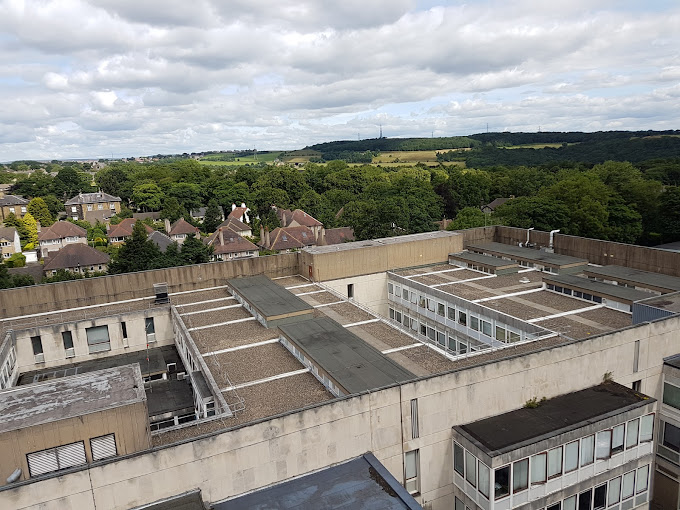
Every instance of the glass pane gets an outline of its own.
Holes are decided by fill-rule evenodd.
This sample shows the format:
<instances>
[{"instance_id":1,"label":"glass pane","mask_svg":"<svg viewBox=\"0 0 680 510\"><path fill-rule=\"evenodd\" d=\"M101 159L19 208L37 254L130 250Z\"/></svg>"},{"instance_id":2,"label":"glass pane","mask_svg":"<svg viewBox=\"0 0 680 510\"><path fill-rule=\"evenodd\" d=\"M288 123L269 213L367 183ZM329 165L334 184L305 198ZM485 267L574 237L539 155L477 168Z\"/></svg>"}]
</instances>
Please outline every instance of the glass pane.
<instances>
[{"instance_id":1,"label":"glass pane","mask_svg":"<svg viewBox=\"0 0 680 510\"><path fill-rule=\"evenodd\" d=\"M487 336L491 337L491 325L489 322L481 320L482 329L482 333L486 335Z\"/></svg>"},{"instance_id":2,"label":"glass pane","mask_svg":"<svg viewBox=\"0 0 680 510\"><path fill-rule=\"evenodd\" d=\"M490 470L485 464L478 460L478 466L479 490L484 496L489 497L490 475Z\"/></svg>"},{"instance_id":3,"label":"glass pane","mask_svg":"<svg viewBox=\"0 0 680 510\"><path fill-rule=\"evenodd\" d=\"M63 340L64 348L67 349L73 348L73 344L72 335L71 331L64 331L63 333L62 331L62 336Z\"/></svg>"},{"instance_id":4,"label":"glass pane","mask_svg":"<svg viewBox=\"0 0 680 510\"><path fill-rule=\"evenodd\" d=\"M593 507L591 506L592 494L592 488L586 491L579 494L578 503L578 510L589 510Z\"/></svg>"},{"instance_id":5,"label":"glass pane","mask_svg":"<svg viewBox=\"0 0 680 510\"><path fill-rule=\"evenodd\" d=\"M479 330L479 320L477 317L471 316L470 317L470 325L469 327L474 330L477 331Z\"/></svg>"},{"instance_id":6,"label":"glass pane","mask_svg":"<svg viewBox=\"0 0 680 510\"><path fill-rule=\"evenodd\" d=\"M553 505L549 506L548 506L546 510L559 510L561 509L561 505L559 502Z\"/></svg>"},{"instance_id":7,"label":"glass pane","mask_svg":"<svg viewBox=\"0 0 680 510\"><path fill-rule=\"evenodd\" d=\"M621 476L613 479L609 482L608 495L608 506L612 506L620 501L621 481Z\"/></svg>"},{"instance_id":8,"label":"glass pane","mask_svg":"<svg viewBox=\"0 0 680 510\"><path fill-rule=\"evenodd\" d=\"M464 477L464 449L458 444L454 442L454 470Z\"/></svg>"},{"instance_id":9,"label":"glass pane","mask_svg":"<svg viewBox=\"0 0 680 510\"><path fill-rule=\"evenodd\" d=\"M551 478L560 475L562 472L562 447L558 447L548 452L548 477Z\"/></svg>"},{"instance_id":10,"label":"glass pane","mask_svg":"<svg viewBox=\"0 0 680 510\"><path fill-rule=\"evenodd\" d=\"M634 446L638 444L638 439L639 419L634 419L636 420L629 421L627 425L626 438L626 449Z\"/></svg>"},{"instance_id":11,"label":"glass pane","mask_svg":"<svg viewBox=\"0 0 680 510\"><path fill-rule=\"evenodd\" d=\"M495 335L496 340L503 342L505 341L505 337L506 331L505 329L499 326L496 326L496 337Z\"/></svg>"},{"instance_id":12,"label":"glass pane","mask_svg":"<svg viewBox=\"0 0 680 510\"><path fill-rule=\"evenodd\" d=\"M566 445L565 450L565 472L569 472L575 470L578 466L578 460L579 442L575 441Z\"/></svg>"},{"instance_id":13,"label":"glass pane","mask_svg":"<svg viewBox=\"0 0 680 510\"><path fill-rule=\"evenodd\" d=\"M476 459L471 453L466 451L465 453L466 459L466 480L471 484L476 487Z\"/></svg>"},{"instance_id":14,"label":"glass pane","mask_svg":"<svg viewBox=\"0 0 680 510\"><path fill-rule=\"evenodd\" d=\"M459 310L458 319L459 324L464 325L465 327L467 320L467 314Z\"/></svg>"},{"instance_id":15,"label":"glass pane","mask_svg":"<svg viewBox=\"0 0 680 510\"><path fill-rule=\"evenodd\" d=\"M495 470L494 485L494 498L498 499L509 495L510 466L504 466L506 467L499 468Z\"/></svg>"},{"instance_id":16,"label":"glass pane","mask_svg":"<svg viewBox=\"0 0 680 510\"><path fill-rule=\"evenodd\" d=\"M531 457L531 483L544 483L546 480L546 459L547 455L543 453Z\"/></svg>"},{"instance_id":17,"label":"glass pane","mask_svg":"<svg viewBox=\"0 0 680 510\"><path fill-rule=\"evenodd\" d=\"M528 487L528 480L529 458L513 463L513 493L515 493L524 490Z\"/></svg>"},{"instance_id":18,"label":"glass pane","mask_svg":"<svg viewBox=\"0 0 680 510\"><path fill-rule=\"evenodd\" d=\"M663 432L663 446L672 449L673 451L680 452L680 428L676 427L670 423L664 423Z\"/></svg>"},{"instance_id":19,"label":"glass pane","mask_svg":"<svg viewBox=\"0 0 680 510\"><path fill-rule=\"evenodd\" d=\"M581 466L588 465L594 461L594 436L590 436L585 438L581 441Z\"/></svg>"},{"instance_id":20,"label":"glass pane","mask_svg":"<svg viewBox=\"0 0 680 510\"><path fill-rule=\"evenodd\" d=\"M417 450L415 450L410 452L406 452L405 457L405 476L406 480L417 477L417 462L416 464L417 456Z\"/></svg>"},{"instance_id":21,"label":"glass pane","mask_svg":"<svg viewBox=\"0 0 680 510\"><path fill-rule=\"evenodd\" d=\"M648 487L649 465L637 469L636 488L636 493L640 493L646 491Z\"/></svg>"},{"instance_id":22,"label":"glass pane","mask_svg":"<svg viewBox=\"0 0 680 510\"><path fill-rule=\"evenodd\" d=\"M640 442L647 442L652 440L653 434L654 415L650 414L641 418L640 425Z\"/></svg>"},{"instance_id":23,"label":"glass pane","mask_svg":"<svg viewBox=\"0 0 680 510\"><path fill-rule=\"evenodd\" d=\"M611 430L608 430L597 433L596 446L596 459L606 459L610 457L610 448L612 432Z\"/></svg>"},{"instance_id":24,"label":"glass pane","mask_svg":"<svg viewBox=\"0 0 680 510\"><path fill-rule=\"evenodd\" d=\"M663 403L669 405L678 409L680 409L680 387L668 383L664 383L663 399Z\"/></svg>"},{"instance_id":25,"label":"glass pane","mask_svg":"<svg viewBox=\"0 0 680 510\"><path fill-rule=\"evenodd\" d=\"M614 427L612 434L612 447L611 451L612 455L623 451L624 439L625 428L625 424L621 424L621 425Z\"/></svg>"},{"instance_id":26,"label":"glass pane","mask_svg":"<svg viewBox=\"0 0 680 510\"><path fill-rule=\"evenodd\" d=\"M465 506L463 502L463 501L456 497L455 500L455 510L465 510Z\"/></svg>"},{"instance_id":27,"label":"glass pane","mask_svg":"<svg viewBox=\"0 0 680 510\"><path fill-rule=\"evenodd\" d=\"M622 482L621 499L626 499L632 496L634 492L635 470L625 474L623 476Z\"/></svg>"},{"instance_id":28,"label":"glass pane","mask_svg":"<svg viewBox=\"0 0 680 510\"><path fill-rule=\"evenodd\" d=\"M575 510L576 506L576 497L575 495L565 499L563 502L563 510Z\"/></svg>"},{"instance_id":29,"label":"glass pane","mask_svg":"<svg viewBox=\"0 0 680 510\"><path fill-rule=\"evenodd\" d=\"M607 484L606 483L602 485L595 488L593 500L593 505L594 509L601 509L606 507Z\"/></svg>"}]
</instances>

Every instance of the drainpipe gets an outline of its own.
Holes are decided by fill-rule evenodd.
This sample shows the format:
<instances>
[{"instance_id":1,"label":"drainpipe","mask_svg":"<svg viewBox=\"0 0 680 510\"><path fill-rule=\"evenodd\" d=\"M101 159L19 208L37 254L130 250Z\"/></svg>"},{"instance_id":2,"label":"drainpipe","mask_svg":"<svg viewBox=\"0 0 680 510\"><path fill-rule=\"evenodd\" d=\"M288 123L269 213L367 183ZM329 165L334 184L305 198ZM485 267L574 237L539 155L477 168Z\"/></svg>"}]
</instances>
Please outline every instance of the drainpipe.
<instances>
[{"instance_id":1,"label":"drainpipe","mask_svg":"<svg viewBox=\"0 0 680 510\"><path fill-rule=\"evenodd\" d=\"M549 249L553 250L553 244L554 234L560 232L560 229L555 229L557 230L553 230L550 232Z\"/></svg>"},{"instance_id":2,"label":"drainpipe","mask_svg":"<svg viewBox=\"0 0 680 510\"><path fill-rule=\"evenodd\" d=\"M534 230L534 227L532 227L527 229L527 236L525 245L526 247L529 243L530 235L530 231Z\"/></svg>"}]
</instances>

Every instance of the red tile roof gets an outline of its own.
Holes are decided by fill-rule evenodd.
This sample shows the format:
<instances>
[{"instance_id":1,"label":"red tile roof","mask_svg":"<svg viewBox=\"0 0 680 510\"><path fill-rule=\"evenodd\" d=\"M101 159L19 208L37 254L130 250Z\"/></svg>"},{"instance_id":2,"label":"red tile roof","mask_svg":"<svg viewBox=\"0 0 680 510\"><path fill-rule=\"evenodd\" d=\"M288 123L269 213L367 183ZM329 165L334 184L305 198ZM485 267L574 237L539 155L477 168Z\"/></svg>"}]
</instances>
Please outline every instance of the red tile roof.
<instances>
[{"instance_id":1,"label":"red tile roof","mask_svg":"<svg viewBox=\"0 0 680 510\"><path fill-rule=\"evenodd\" d=\"M107 235L109 239L113 238L128 237L132 235L133 229L135 224L138 220L134 218L129 218L122 220L118 225L112 225ZM144 224L147 234L151 234L154 230L150 227L148 225Z\"/></svg>"},{"instance_id":2,"label":"red tile roof","mask_svg":"<svg viewBox=\"0 0 680 510\"><path fill-rule=\"evenodd\" d=\"M276 250L283 250L299 248L316 245L316 241L313 233L309 228L302 226L296 227L278 227L271 231L270 236L271 244L267 249ZM261 241L261 246L265 241Z\"/></svg>"},{"instance_id":3,"label":"red tile roof","mask_svg":"<svg viewBox=\"0 0 680 510\"><path fill-rule=\"evenodd\" d=\"M234 218L240 220L243 216L243 215L247 213L248 209L247 207L237 207L234 209L229 213L228 218Z\"/></svg>"},{"instance_id":4,"label":"red tile roof","mask_svg":"<svg viewBox=\"0 0 680 510\"><path fill-rule=\"evenodd\" d=\"M176 235L187 234L194 234L199 231L199 228L192 225L182 218L181 218L173 224L169 233L170 236Z\"/></svg>"},{"instance_id":5,"label":"red tile roof","mask_svg":"<svg viewBox=\"0 0 680 510\"><path fill-rule=\"evenodd\" d=\"M253 251L257 252L259 249L257 246L241 236L233 230L222 228L223 243L220 242L220 228L205 241L208 246L213 246L213 253L217 255L227 253L233 253L249 251Z\"/></svg>"},{"instance_id":6,"label":"red tile roof","mask_svg":"<svg viewBox=\"0 0 680 510\"><path fill-rule=\"evenodd\" d=\"M241 221L237 219L232 217L228 217L227 219L218 226L218 228L228 229L232 230L236 232L250 231L251 227Z\"/></svg>"},{"instance_id":7,"label":"red tile roof","mask_svg":"<svg viewBox=\"0 0 680 510\"><path fill-rule=\"evenodd\" d=\"M79 226L68 221L59 221L48 227L44 227L38 236L38 241L44 241L58 239L63 239L67 237L87 237L87 231Z\"/></svg>"},{"instance_id":8,"label":"red tile roof","mask_svg":"<svg viewBox=\"0 0 680 510\"><path fill-rule=\"evenodd\" d=\"M355 241L353 229L350 227L338 227L340 228L326 229L324 233L324 237L325 245L341 244L341 243Z\"/></svg>"}]
</instances>

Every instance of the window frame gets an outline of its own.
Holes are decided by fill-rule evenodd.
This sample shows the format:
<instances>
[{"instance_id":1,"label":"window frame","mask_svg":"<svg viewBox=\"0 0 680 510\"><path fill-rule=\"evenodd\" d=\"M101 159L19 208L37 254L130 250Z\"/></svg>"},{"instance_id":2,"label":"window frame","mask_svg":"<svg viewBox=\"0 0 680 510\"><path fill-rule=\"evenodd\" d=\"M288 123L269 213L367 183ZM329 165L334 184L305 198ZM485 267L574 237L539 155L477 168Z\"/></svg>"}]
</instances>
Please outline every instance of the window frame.
<instances>
[{"instance_id":1,"label":"window frame","mask_svg":"<svg viewBox=\"0 0 680 510\"><path fill-rule=\"evenodd\" d=\"M512 463L512 494L516 494L524 491L528 489L530 482L530 466L529 457L521 459ZM525 479L525 484L515 487L516 479L517 481L516 470L516 466L523 465L521 464L526 464Z\"/></svg>"}]
</instances>

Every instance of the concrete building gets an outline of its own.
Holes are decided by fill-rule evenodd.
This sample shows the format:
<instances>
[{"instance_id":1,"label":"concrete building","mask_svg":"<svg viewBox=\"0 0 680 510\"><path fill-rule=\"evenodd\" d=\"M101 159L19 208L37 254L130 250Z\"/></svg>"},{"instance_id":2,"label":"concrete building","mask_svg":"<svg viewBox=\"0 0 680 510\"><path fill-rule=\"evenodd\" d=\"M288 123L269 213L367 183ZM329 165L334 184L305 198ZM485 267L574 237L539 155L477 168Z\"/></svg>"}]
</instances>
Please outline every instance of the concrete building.
<instances>
[{"instance_id":1,"label":"concrete building","mask_svg":"<svg viewBox=\"0 0 680 510\"><path fill-rule=\"evenodd\" d=\"M88 221L93 225L98 220L102 222L107 222L109 218L120 212L121 199L100 191L95 193L81 193L64 203L67 216L75 220L83 220Z\"/></svg>"},{"instance_id":2,"label":"concrete building","mask_svg":"<svg viewBox=\"0 0 680 510\"><path fill-rule=\"evenodd\" d=\"M585 272L605 262L658 275L680 277L678 253L531 231L533 249L525 246L528 231L495 226L456 232L437 232L303 249L298 252L43 285L39 294L24 287L0 291L0 325L4 340L0 350L1 394L62 374L64 381L90 364L129 365L137 354L149 404L144 422L151 434L151 447L0 486L0 504L13 509L129 509L193 498L217 508L237 508L310 489L293 482L354 461L369 452L425 509L506 508L588 510L610 506L619 510L648 507L677 510L676 442L677 408L674 356L680 351L680 293L642 293L626 311L616 299L623 286L590 280ZM472 257L448 257L492 242L500 265ZM0 458L0 477L10 478L16 467ZM575 441L579 447L578 466L572 470ZM556 282L566 276L584 281Z\"/></svg>"}]
</instances>

